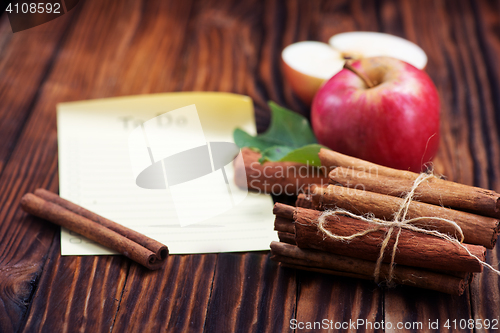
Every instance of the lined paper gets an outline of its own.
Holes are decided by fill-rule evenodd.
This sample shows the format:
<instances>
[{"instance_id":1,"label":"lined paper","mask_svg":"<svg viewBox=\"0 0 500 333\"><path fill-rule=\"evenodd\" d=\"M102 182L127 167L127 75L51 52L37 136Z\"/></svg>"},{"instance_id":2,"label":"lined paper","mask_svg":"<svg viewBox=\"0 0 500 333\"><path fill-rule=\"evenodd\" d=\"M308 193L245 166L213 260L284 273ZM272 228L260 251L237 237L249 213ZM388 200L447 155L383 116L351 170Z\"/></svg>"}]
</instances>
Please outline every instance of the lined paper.
<instances>
[{"instance_id":1,"label":"lined paper","mask_svg":"<svg viewBox=\"0 0 500 333\"><path fill-rule=\"evenodd\" d=\"M129 136L133 129L150 119L188 105L195 105L206 141L231 141L234 128L239 127L250 133L256 133L252 103L249 97L224 93L169 93L58 104L58 131L60 196L105 217L142 233L167 245L172 254L267 250L271 241L278 239L273 227L272 198L268 195L243 191L234 185L232 163L224 168L233 195L246 196L241 202L221 214L195 224L181 227L178 213L174 204L171 191L139 188L136 184L129 149ZM113 252L76 234L63 229L61 233L61 255L83 255L112 254ZM204 215L203 207L209 207L212 189L193 181L196 200L182 201L180 206L194 214ZM162 115L161 124L171 131L190 131L190 121ZM224 177L220 170L209 175L224 184ZM174 151L186 142L172 142ZM178 193L174 193L177 201L179 197Z\"/></svg>"}]
</instances>

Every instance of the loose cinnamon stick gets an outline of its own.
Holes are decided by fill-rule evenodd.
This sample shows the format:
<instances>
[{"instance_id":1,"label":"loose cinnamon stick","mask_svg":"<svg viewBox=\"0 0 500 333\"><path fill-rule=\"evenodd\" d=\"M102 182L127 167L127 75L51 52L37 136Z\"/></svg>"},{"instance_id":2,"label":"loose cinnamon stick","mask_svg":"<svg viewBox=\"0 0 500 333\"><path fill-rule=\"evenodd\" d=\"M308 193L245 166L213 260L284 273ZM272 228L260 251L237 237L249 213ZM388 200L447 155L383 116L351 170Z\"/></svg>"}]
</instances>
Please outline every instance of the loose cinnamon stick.
<instances>
[{"instance_id":1,"label":"loose cinnamon stick","mask_svg":"<svg viewBox=\"0 0 500 333\"><path fill-rule=\"evenodd\" d=\"M314 268L323 270L326 269L326 273L340 275L335 273L347 273L354 274L358 277L364 279L373 280L373 276L375 268L375 262L313 250L302 249L293 245L276 242L272 242L270 246L272 255L271 259L288 264L302 266L301 268ZM449 275L401 265L395 265L393 272L393 280L395 283L408 285L421 288L429 289L451 294L460 295L462 294L469 281L470 273L466 273L464 278L461 278ZM389 264L382 264L380 274L380 279L385 279L389 278Z\"/></svg>"},{"instance_id":2,"label":"loose cinnamon stick","mask_svg":"<svg viewBox=\"0 0 500 333\"><path fill-rule=\"evenodd\" d=\"M395 262L403 265L440 270L478 272L482 271L482 265L474 258L469 255L466 250L457 245L440 238L403 229L400 236L395 257ZM318 219L322 212L310 209L289 207L295 211L294 215L295 241L300 248L307 248L325 251L341 255L349 256L372 261L376 261L379 255L380 245L384 238L387 229L383 228L377 231L353 239L348 242L332 239L318 230ZM335 235L344 236L349 236L362 231L373 229L373 224L344 216L330 216L326 218L325 228ZM484 247L475 245L464 244L467 249L481 260L484 260L486 251ZM394 242L394 236L389 242L385 254L384 262L390 261L390 256Z\"/></svg>"},{"instance_id":3,"label":"loose cinnamon stick","mask_svg":"<svg viewBox=\"0 0 500 333\"><path fill-rule=\"evenodd\" d=\"M50 221L75 232L85 237L109 248L113 249L146 267L153 270L158 269L162 267L168 254L168 248L163 245L154 252L120 233L109 228L104 225L92 220L51 201L48 201L34 194L29 193L24 195L21 201L21 206L26 212ZM37 193L41 194L46 197L51 197L45 193L39 191ZM145 240L146 244L155 244L153 240L149 241ZM102 217L95 215L99 218L99 222L103 221ZM122 228L114 226L114 230L119 230ZM114 222L107 220L105 223L109 224Z\"/></svg>"},{"instance_id":4,"label":"loose cinnamon stick","mask_svg":"<svg viewBox=\"0 0 500 333\"><path fill-rule=\"evenodd\" d=\"M266 162L260 165L259 161L261 154L248 148L243 148L241 151L244 163L241 163L240 159L236 159L234 164L235 172L235 182L237 186L264 193L270 193L276 195L297 195L302 192L306 191L310 184L328 184L328 172L320 168L299 163L291 162Z\"/></svg>"},{"instance_id":5,"label":"loose cinnamon stick","mask_svg":"<svg viewBox=\"0 0 500 333\"><path fill-rule=\"evenodd\" d=\"M479 215L500 218L500 194L493 191L461 184L437 178L430 178L416 188L415 193L415 200L418 201L451 208L475 213ZM413 185L414 179L400 178L373 173L366 172L343 167L337 167L329 173L330 183L337 184L347 187L361 189L368 191L399 197L404 196Z\"/></svg>"},{"instance_id":6,"label":"loose cinnamon stick","mask_svg":"<svg viewBox=\"0 0 500 333\"><path fill-rule=\"evenodd\" d=\"M465 238L464 243L481 245L491 249L495 246L500 226L500 221L494 218L482 216L456 210L445 208L435 205L412 201L409 206L407 218L424 217L430 218L415 223L416 226L428 229L434 229L443 233L447 233L458 237L455 229L446 223L432 218L443 218L451 220L457 223L461 228ZM311 192L313 207L320 210L340 208L348 210L356 214L361 214L373 213L375 217L388 220L392 220L394 212L397 212L403 201L402 198L361 190L332 185L320 187L312 185Z\"/></svg>"},{"instance_id":7,"label":"loose cinnamon stick","mask_svg":"<svg viewBox=\"0 0 500 333\"><path fill-rule=\"evenodd\" d=\"M167 257L168 253L161 253L167 249L165 245L136 231L117 223L103 217L71 202L62 198L56 194L43 189L38 189L33 193L37 196L47 201L54 203L88 219L100 224L128 238L155 253L157 258Z\"/></svg>"}]
</instances>

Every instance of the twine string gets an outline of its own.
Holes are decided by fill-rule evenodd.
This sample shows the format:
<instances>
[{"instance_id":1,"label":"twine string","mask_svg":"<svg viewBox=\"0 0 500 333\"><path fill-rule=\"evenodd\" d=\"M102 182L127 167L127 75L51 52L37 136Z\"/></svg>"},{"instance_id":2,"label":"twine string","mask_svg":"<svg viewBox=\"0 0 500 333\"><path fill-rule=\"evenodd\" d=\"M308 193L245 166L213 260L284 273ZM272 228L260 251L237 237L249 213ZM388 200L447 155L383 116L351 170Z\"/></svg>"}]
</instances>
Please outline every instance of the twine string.
<instances>
[{"instance_id":1,"label":"twine string","mask_svg":"<svg viewBox=\"0 0 500 333\"><path fill-rule=\"evenodd\" d=\"M379 283L382 264L384 258L384 254L394 232L396 231L396 235L394 243L392 247L389 271L386 280L389 285L392 282L395 263L395 257L400 236L403 229L434 236L445 240L463 248L469 255L477 260L481 265L490 269L498 275L500 275L500 271L496 269L473 254L462 243L464 239L464 235L460 226L455 222L446 218L436 217L419 217L407 219L408 210L413 199L417 188L421 183L431 178L436 177L431 173L421 173L414 182L412 187L406 195L394 217L392 221L388 221L377 218L372 214L361 215L355 214L343 209L327 210L322 213L318 219L318 229L330 238L335 240L347 242L359 237L375 232L384 228L388 228L381 245L380 251L376 263L374 271L374 278L376 283ZM325 228L326 218L330 216L336 216L341 215L367 222L374 227L348 236L342 236L334 234ZM456 230L460 240L447 234L434 230L428 230L413 225L417 222L430 219L446 223Z\"/></svg>"}]
</instances>

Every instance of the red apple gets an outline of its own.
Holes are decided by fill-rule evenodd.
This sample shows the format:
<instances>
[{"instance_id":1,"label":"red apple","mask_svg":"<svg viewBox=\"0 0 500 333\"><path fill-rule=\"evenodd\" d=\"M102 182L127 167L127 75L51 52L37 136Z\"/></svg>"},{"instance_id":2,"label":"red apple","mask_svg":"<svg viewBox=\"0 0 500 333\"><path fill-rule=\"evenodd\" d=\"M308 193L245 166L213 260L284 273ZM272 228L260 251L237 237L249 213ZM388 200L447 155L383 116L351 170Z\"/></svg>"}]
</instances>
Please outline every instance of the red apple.
<instances>
[{"instance_id":1,"label":"red apple","mask_svg":"<svg viewBox=\"0 0 500 333\"><path fill-rule=\"evenodd\" d=\"M438 93L432 81L426 73L403 61L387 57L374 57L361 59L352 63L352 67L359 72L360 76L349 69L343 69L323 85L317 93L313 101L311 113L312 126L319 143L339 152L390 167L420 172L423 165L431 160L437 151L439 143L439 113L440 105ZM373 87L368 86L363 76L374 83Z\"/></svg>"}]
</instances>

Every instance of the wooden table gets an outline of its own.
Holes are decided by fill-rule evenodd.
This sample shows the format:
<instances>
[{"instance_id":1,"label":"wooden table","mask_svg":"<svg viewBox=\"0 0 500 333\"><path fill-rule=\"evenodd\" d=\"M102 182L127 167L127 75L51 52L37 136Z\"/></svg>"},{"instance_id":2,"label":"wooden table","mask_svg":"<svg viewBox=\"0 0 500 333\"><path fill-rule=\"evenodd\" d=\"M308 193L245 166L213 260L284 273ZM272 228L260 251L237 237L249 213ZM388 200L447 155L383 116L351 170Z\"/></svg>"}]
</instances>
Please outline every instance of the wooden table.
<instances>
[{"instance_id":1,"label":"wooden table","mask_svg":"<svg viewBox=\"0 0 500 333\"><path fill-rule=\"evenodd\" d=\"M472 286L460 297L406 287L381 289L371 282L279 268L266 252L193 255L172 255L162 271L150 272L121 256L60 257L59 229L18 209L21 195L40 187L58 191L56 104L60 102L171 91L225 91L248 95L254 100L258 129L263 131L269 122L268 100L273 100L305 115L310 111L295 98L283 77L280 65L280 52L287 44L306 39L326 41L332 34L353 30L381 31L401 36L419 44L429 55L427 71L438 88L442 103L441 146L435 161L436 170L455 181L500 191L500 2L455 0L443 1L258 1L115 1L83 0L74 10L58 19L34 28L13 34L5 14L0 19L0 332L35 331L51 332L72 331L112 332L290 332L290 319L300 322L328 320L343 323L360 319L391 324L421 322L427 331L429 322L439 320L440 330L449 318L452 331L460 331L460 320L498 319L500 315L499 277L487 271L476 278ZM488 252L488 262L497 265L500 249Z\"/></svg>"}]
</instances>

